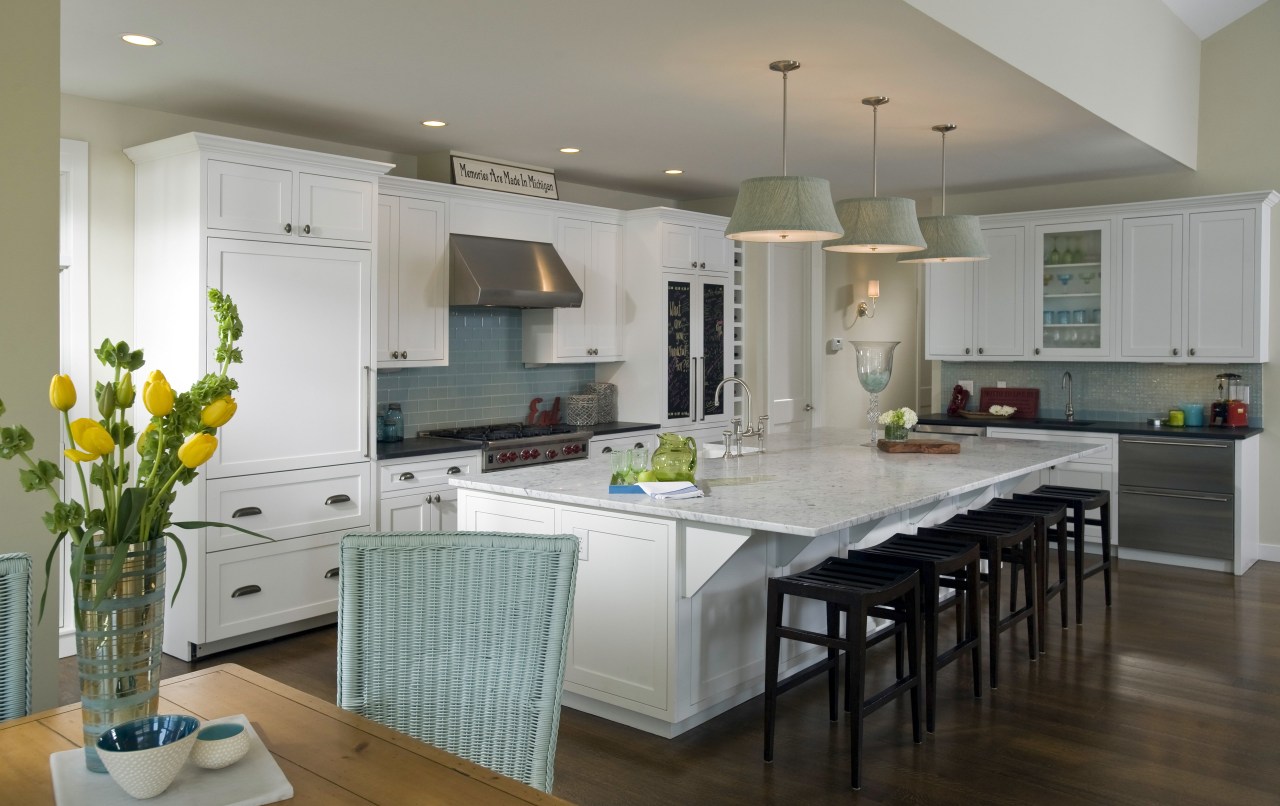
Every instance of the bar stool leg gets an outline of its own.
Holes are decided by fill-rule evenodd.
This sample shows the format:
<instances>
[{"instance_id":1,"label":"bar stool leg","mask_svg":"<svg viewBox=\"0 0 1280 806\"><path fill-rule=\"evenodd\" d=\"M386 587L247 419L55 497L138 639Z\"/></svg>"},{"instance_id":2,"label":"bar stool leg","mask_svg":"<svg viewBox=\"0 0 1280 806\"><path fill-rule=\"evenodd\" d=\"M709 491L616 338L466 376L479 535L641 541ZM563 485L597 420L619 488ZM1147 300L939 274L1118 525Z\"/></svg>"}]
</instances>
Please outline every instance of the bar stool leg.
<instances>
[{"instance_id":1,"label":"bar stool leg","mask_svg":"<svg viewBox=\"0 0 1280 806\"><path fill-rule=\"evenodd\" d=\"M768 595L767 610L767 636L766 649L765 692L764 761L772 763L774 754L775 723L779 669L780 642L781 638L774 626L781 623L783 592L770 590Z\"/></svg>"},{"instance_id":2,"label":"bar stool leg","mask_svg":"<svg viewBox=\"0 0 1280 806\"><path fill-rule=\"evenodd\" d=\"M864 735L865 701L865 683L867 623L867 614L864 610L855 614L851 608L848 613L846 632L851 647L847 654L852 701L850 727L851 741L851 785L854 790L860 789L861 769L861 752Z\"/></svg>"},{"instance_id":3,"label":"bar stool leg","mask_svg":"<svg viewBox=\"0 0 1280 806\"><path fill-rule=\"evenodd\" d=\"M918 586L910 592L908 602L909 621L907 630L908 658L908 671L913 682L911 694L911 709L914 742L918 744L924 742L921 728L920 707L921 698L919 668L921 660L920 634L922 618L921 590ZM934 677L936 681L936 630L935 643L928 667L934 671ZM934 695L933 682L929 689L930 697ZM933 715L931 710L929 718L932 722Z\"/></svg>"},{"instance_id":4,"label":"bar stool leg","mask_svg":"<svg viewBox=\"0 0 1280 806\"><path fill-rule=\"evenodd\" d=\"M956 605L964 608L964 619L969 637L977 638L971 650L971 663L975 698L981 698L982 683L980 625L979 603L980 599L979 561L972 564L966 571L966 587L963 593L957 588L956 594L963 596L963 600ZM959 612L957 612L957 624L961 621Z\"/></svg>"},{"instance_id":5,"label":"bar stool leg","mask_svg":"<svg viewBox=\"0 0 1280 806\"><path fill-rule=\"evenodd\" d=\"M1001 581L1003 566L998 549L989 552L988 567L988 613L990 681L990 687L993 691L998 688L999 649L1001 631L999 625L999 604L1001 597Z\"/></svg>"},{"instance_id":6,"label":"bar stool leg","mask_svg":"<svg viewBox=\"0 0 1280 806\"><path fill-rule=\"evenodd\" d=\"M1074 569L1076 598L1075 605L1076 625L1082 625L1083 621L1084 597L1083 589L1084 579L1085 555L1084 546L1085 513L1083 504L1076 503L1071 506L1074 535L1073 549L1074 555Z\"/></svg>"},{"instance_id":7,"label":"bar stool leg","mask_svg":"<svg viewBox=\"0 0 1280 806\"><path fill-rule=\"evenodd\" d=\"M1100 508L1100 529L1102 545L1102 553L1104 565L1103 571L1105 596L1105 603L1108 608L1112 605L1112 568L1110 503L1108 499Z\"/></svg>"},{"instance_id":8,"label":"bar stool leg","mask_svg":"<svg viewBox=\"0 0 1280 806\"><path fill-rule=\"evenodd\" d=\"M828 673L829 718L830 722L838 722L839 716L840 666L838 660L839 650L834 647L828 647L827 652L828 660L831 664ZM827 614L827 636L835 638L839 636L839 627L840 609L833 603L828 602L826 606Z\"/></svg>"},{"instance_id":9,"label":"bar stool leg","mask_svg":"<svg viewBox=\"0 0 1280 806\"><path fill-rule=\"evenodd\" d=\"M1038 658L1039 652L1043 651L1038 641L1037 632L1038 622L1042 619L1043 607L1043 601L1036 589L1039 570L1036 566L1037 543L1042 546L1042 542L1032 540L1032 545L1026 546L1024 552L1024 562L1029 570L1024 576L1025 580L1024 584L1027 601L1032 602L1033 612L1030 618L1026 619L1027 623L1030 659L1034 661Z\"/></svg>"}]
</instances>

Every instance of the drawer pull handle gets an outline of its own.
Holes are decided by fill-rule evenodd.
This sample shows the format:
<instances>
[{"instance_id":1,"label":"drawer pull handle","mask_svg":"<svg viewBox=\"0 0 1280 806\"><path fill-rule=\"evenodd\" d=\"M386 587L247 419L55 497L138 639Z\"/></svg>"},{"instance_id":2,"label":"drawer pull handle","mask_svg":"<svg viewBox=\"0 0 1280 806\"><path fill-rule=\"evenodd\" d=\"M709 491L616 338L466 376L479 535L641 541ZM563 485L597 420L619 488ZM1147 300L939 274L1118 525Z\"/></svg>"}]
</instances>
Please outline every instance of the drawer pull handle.
<instances>
[{"instance_id":1,"label":"drawer pull handle","mask_svg":"<svg viewBox=\"0 0 1280 806\"><path fill-rule=\"evenodd\" d=\"M416 479L415 475L411 472L402 472L398 477L397 481L410 481Z\"/></svg>"},{"instance_id":2,"label":"drawer pull handle","mask_svg":"<svg viewBox=\"0 0 1280 806\"><path fill-rule=\"evenodd\" d=\"M324 579L333 579L339 577L339 568L334 567L328 570L324 575Z\"/></svg>"},{"instance_id":3,"label":"drawer pull handle","mask_svg":"<svg viewBox=\"0 0 1280 806\"><path fill-rule=\"evenodd\" d=\"M236 518L260 515L262 514L262 510L255 506L250 506L237 509L232 514L232 519Z\"/></svg>"},{"instance_id":4,"label":"drawer pull handle","mask_svg":"<svg viewBox=\"0 0 1280 806\"><path fill-rule=\"evenodd\" d=\"M325 501L326 506L337 504L350 502L351 500L350 496L346 494L336 494L328 497Z\"/></svg>"},{"instance_id":5,"label":"drawer pull handle","mask_svg":"<svg viewBox=\"0 0 1280 806\"><path fill-rule=\"evenodd\" d=\"M455 466L450 466L446 472L449 475L459 474L463 472L459 467Z\"/></svg>"},{"instance_id":6,"label":"drawer pull handle","mask_svg":"<svg viewBox=\"0 0 1280 806\"><path fill-rule=\"evenodd\" d=\"M613 448L609 446L607 446L603 448L601 452L605 454L611 453L613 452Z\"/></svg>"},{"instance_id":7,"label":"drawer pull handle","mask_svg":"<svg viewBox=\"0 0 1280 806\"><path fill-rule=\"evenodd\" d=\"M262 590L259 585L254 584L240 587L231 593L231 598L235 598L260 593Z\"/></svg>"},{"instance_id":8,"label":"drawer pull handle","mask_svg":"<svg viewBox=\"0 0 1280 806\"><path fill-rule=\"evenodd\" d=\"M1231 502L1231 497L1227 496L1219 496L1204 494L1182 494L1167 492L1149 492L1130 489L1125 489L1120 492L1125 495L1136 495L1163 498L1172 498L1226 503Z\"/></svg>"}]
</instances>

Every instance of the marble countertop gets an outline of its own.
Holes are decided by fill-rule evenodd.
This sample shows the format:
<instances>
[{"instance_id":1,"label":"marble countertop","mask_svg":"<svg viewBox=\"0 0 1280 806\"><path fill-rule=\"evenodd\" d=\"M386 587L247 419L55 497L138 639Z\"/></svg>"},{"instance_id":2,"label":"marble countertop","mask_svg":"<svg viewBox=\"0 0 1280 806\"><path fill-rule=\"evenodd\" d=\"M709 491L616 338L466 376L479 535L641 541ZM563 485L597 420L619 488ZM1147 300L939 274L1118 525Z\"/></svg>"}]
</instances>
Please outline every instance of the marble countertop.
<instances>
[{"instance_id":1,"label":"marble countertop","mask_svg":"<svg viewBox=\"0 0 1280 806\"><path fill-rule=\"evenodd\" d=\"M941 414L919 416L919 424L996 428L1015 428L1079 432L1110 433L1127 435L1163 436L1193 439L1241 440L1263 433L1262 426L1236 427L1211 426L1197 427L1150 426L1144 422L1128 421L1095 420L1089 416L1077 415L1076 422L1068 423L1063 419L1048 418L1026 419L997 419L954 417Z\"/></svg>"},{"instance_id":2,"label":"marble countertop","mask_svg":"<svg viewBox=\"0 0 1280 806\"><path fill-rule=\"evenodd\" d=\"M609 456L595 455L586 460L451 477L453 486L593 507L814 537L877 519L908 508L926 505L1078 457L1102 451L1104 447L1075 442L1050 442L943 435L929 435L961 443L960 454L891 454L858 444L867 440L868 430L823 428L807 434L769 435L766 452L730 459L699 458L696 476L705 498L657 502L642 494L610 495L607 488L611 470Z\"/></svg>"}]
</instances>

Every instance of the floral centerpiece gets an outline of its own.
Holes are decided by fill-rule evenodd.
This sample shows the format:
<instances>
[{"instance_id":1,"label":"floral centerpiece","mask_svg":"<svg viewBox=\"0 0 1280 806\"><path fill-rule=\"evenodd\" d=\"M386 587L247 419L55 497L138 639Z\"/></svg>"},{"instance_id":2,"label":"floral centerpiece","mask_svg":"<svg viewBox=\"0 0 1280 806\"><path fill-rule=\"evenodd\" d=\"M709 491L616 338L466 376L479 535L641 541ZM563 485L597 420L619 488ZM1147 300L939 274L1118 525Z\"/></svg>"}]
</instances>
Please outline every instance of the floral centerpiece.
<instances>
[{"instance_id":1,"label":"floral centerpiece","mask_svg":"<svg viewBox=\"0 0 1280 806\"><path fill-rule=\"evenodd\" d=\"M48 575L59 546L69 542L87 765L93 770L104 771L93 747L99 733L116 723L157 712L163 626L165 538L172 540L181 558L181 570L172 594L176 597L186 570L186 552L172 528L193 529L216 524L200 521L177 522L170 520L177 486L189 484L217 449L217 431L235 415L237 383L227 372L243 358L235 344L244 329L230 297L213 288L207 294L218 328L217 369L177 395L161 371L152 371L138 394L132 375L144 366L143 352L106 339L94 354L111 372L111 382L97 383L94 396L99 420L69 417L78 393L70 376L54 375L48 392L51 405L61 413L70 447L63 452L75 467L75 479L66 484L58 465L46 459L33 460L34 437L21 425L0 428L0 459L21 459L20 483L27 492L45 491L53 502L42 521L55 538L45 561L46 585L39 604L42 618L48 591ZM138 435L128 416L138 398L151 418ZM136 444L136 467L128 450Z\"/></svg>"},{"instance_id":2,"label":"floral centerpiece","mask_svg":"<svg viewBox=\"0 0 1280 806\"><path fill-rule=\"evenodd\" d=\"M877 421L885 427L885 440L907 440L909 431L919 422L916 413L908 407L902 407L882 413Z\"/></svg>"}]
</instances>

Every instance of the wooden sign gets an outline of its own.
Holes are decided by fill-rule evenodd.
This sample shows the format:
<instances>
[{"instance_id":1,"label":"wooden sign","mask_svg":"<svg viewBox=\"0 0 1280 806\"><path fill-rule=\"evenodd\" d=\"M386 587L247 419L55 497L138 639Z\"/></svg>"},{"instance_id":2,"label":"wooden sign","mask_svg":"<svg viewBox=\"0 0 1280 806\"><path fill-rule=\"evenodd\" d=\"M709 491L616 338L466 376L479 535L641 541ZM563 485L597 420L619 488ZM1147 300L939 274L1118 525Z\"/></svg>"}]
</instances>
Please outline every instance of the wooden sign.
<instances>
[{"instance_id":1,"label":"wooden sign","mask_svg":"<svg viewBox=\"0 0 1280 806\"><path fill-rule=\"evenodd\" d=\"M467 156L454 154L451 158L453 183L457 185L558 200L558 192L553 172L523 166L503 164Z\"/></svg>"}]
</instances>

